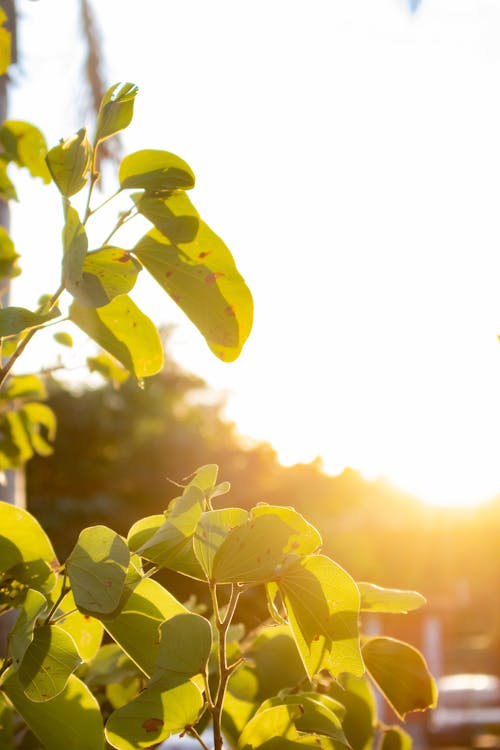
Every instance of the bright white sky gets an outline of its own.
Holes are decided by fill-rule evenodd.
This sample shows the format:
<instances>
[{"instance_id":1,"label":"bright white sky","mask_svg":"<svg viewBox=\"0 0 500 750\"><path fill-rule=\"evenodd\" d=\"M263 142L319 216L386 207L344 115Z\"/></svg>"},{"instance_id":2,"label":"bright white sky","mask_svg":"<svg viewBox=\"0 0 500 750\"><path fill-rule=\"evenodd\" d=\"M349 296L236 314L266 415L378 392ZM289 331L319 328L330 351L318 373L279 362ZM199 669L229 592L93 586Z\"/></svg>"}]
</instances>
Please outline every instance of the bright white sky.
<instances>
[{"instance_id":1,"label":"bright white sky","mask_svg":"<svg viewBox=\"0 0 500 750\"><path fill-rule=\"evenodd\" d=\"M187 159L198 177L192 199L207 222L226 240L255 297L255 328L239 361L230 365L217 362L189 322L183 322L176 336L176 358L230 396L228 412L243 432L272 442L284 462L308 461L320 454L333 474L351 465L369 476L382 475L426 500L440 504L476 502L500 492L500 204L500 6L497 0L424 0L417 14L410 14L406 0L148 0L110 0L96 4L105 38L110 83L127 79L140 85L134 120L124 138L126 152L146 147L165 148ZM51 145L81 126L79 107L81 44L75 41L77 0L36 3L20 1L23 73L11 107L11 117L33 121L45 132ZM24 280L33 279L29 299L19 286L14 288L14 303L34 305L39 292L57 288L60 216L53 190L25 183L19 192L32 205L15 211L13 233L23 257ZM163 293L141 286L138 298L156 321L183 320Z\"/></svg>"}]
</instances>

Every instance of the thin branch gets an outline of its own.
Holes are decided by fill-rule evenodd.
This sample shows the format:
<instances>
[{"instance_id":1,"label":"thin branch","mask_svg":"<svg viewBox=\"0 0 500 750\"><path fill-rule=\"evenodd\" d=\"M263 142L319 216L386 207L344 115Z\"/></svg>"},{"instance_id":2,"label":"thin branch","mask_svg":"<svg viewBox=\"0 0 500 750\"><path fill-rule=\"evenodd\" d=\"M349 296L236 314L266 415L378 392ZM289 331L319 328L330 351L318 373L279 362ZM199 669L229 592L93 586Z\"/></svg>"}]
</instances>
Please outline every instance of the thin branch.
<instances>
[{"instance_id":1,"label":"thin branch","mask_svg":"<svg viewBox=\"0 0 500 750\"><path fill-rule=\"evenodd\" d=\"M24 338L19 344L11 356L0 370L0 389L2 388L12 368L17 360L22 354L33 337L40 328L33 328L28 332ZM48 311L51 311L56 305L65 287L62 283L57 290L52 296L48 305Z\"/></svg>"},{"instance_id":2,"label":"thin branch","mask_svg":"<svg viewBox=\"0 0 500 750\"><path fill-rule=\"evenodd\" d=\"M103 246L107 245L115 233L126 223L137 216L140 213L137 211L133 214L133 209L129 209L131 210L121 213L113 229L112 230L102 243L102 247Z\"/></svg>"},{"instance_id":3,"label":"thin branch","mask_svg":"<svg viewBox=\"0 0 500 750\"><path fill-rule=\"evenodd\" d=\"M198 741L201 746L204 750L210 750L210 749L206 744L202 738L194 727L190 727L186 732L188 734Z\"/></svg>"}]
</instances>

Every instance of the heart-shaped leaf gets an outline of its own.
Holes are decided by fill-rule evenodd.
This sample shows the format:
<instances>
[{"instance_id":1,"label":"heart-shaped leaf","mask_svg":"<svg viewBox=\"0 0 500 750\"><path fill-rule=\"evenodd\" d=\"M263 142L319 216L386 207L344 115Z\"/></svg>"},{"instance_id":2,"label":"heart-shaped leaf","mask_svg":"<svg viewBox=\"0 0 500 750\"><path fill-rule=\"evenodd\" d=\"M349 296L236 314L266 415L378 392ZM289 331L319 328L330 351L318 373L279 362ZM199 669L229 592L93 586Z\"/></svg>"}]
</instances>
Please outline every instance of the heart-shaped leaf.
<instances>
[{"instance_id":1,"label":"heart-shaped leaf","mask_svg":"<svg viewBox=\"0 0 500 750\"><path fill-rule=\"evenodd\" d=\"M359 605L360 598L356 584L347 572L329 558L321 555L311 555L299 559L287 565L277 582L283 599L292 631L307 672L311 678L322 668L326 668L335 676L347 671L358 676L364 673L364 667L360 651L358 627Z\"/></svg>"},{"instance_id":2,"label":"heart-shaped leaf","mask_svg":"<svg viewBox=\"0 0 500 750\"><path fill-rule=\"evenodd\" d=\"M192 677L204 673L210 654L212 646L212 630L209 621L201 616L193 613L177 614L160 625L160 647L155 671L152 677L152 682L171 676L187 681Z\"/></svg>"},{"instance_id":3,"label":"heart-shaped leaf","mask_svg":"<svg viewBox=\"0 0 500 750\"><path fill-rule=\"evenodd\" d=\"M424 658L418 650L406 643L392 638L382 637L376 637L368 640L363 646L363 656L368 672L397 715L403 719L408 712L422 710L436 706L437 692L435 681L430 673Z\"/></svg>"},{"instance_id":4,"label":"heart-shaped leaf","mask_svg":"<svg viewBox=\"0 0 500 750\"><path fill-rule=\"evenodd\" d=\"M62 195L68 198L77 193L85 186L90 168L92 156L92 149L84 127L76 133L61 142L47 153L46 162L51 175Z\"/></svg>"},{"instance_id":5,"label":"heart-shaped leaf","mask_svg":"<svg viewBox=\"0 0 500 750\"><path fill-rule=\"evenodd\" d=\"M23 688L26 696L34 702L44 702L50 700L63 691L70 676L81 663L81 659L71 636L57 626L44 625L35 629L33 635L33 639L25 653L17 673L19 681Z\"/></svg>"},{"instance_id":6,"label":"heart-shaped leaf","mask_svg":"<svg viewBox=\"0 0 500 750\"><path fill-rule=\"evenodd\" d=\"M100 616L112 613L118 607L124 587L130 560L130 552L124 540L112 530L104 526L95 526L82 530L77 543L67 561L67 571L76 605L85 614Z\"/></svg>"},{"instance_id":7,"label":"heart-shaped leaf","mask_svg":"<svg viewBox=\"0 0 500 750\"><path fill-rule=\"evenodd\" d=\"M230 532L236 527L246 522L249 514L241 508L226 508L203 513L196 528L193 540L193 546L194 552L208 580L215 581L214 568L216 553Z\"/></svg>"}]
</instances>

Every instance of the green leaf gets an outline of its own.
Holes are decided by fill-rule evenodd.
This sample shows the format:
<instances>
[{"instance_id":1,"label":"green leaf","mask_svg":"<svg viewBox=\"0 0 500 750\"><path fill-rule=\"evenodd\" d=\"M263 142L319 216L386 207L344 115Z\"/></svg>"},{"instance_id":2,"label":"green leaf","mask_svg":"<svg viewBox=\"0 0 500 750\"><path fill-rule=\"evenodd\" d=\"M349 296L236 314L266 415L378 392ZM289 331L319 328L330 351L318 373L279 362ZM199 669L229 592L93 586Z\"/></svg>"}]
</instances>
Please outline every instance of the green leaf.
<instances>
[{"instance_id":1,"label":"green leaf","mask_svg":"<svg viewBox=\"0 0 500 750\"><path fill-rule=\"evenodd\" d=\"M56 146L49 150L46 157L46 162L51 175L62 195L68 198L77 193L85 186L91 166L92 154L92 148L86 134L86 129L82 128L75 134L63 140Z\"/></svg>"},{"instance_id":2,"label":"green leaf","mask_svg":"<svg viewBox=\"0 0 500 750\"><path fill-rule=\"evenodd\" d=\"M345 708L346 712L342 723L347 739L354 750L372 750L373 746L374 730L376 722L376 706L374 693L365 676L359 678L349 674L344 674L337 680L332 681L327 693L342 703Z\"/></svg>"},{"instance_id":3,"label":"green leaf","mask_svg":"<svg viewBox=\"0 0 500 750\"><path fill-rule=\"evenodd\" d=\"M0 392L0 400L29 399L30 401L37 400L43 400L47 398L47 391L41 379L34 375L17 375L10 378L7 383Z\"/></svg>"},{"instance_id":4,"label":"green leaf","mask_svg":"<svg viewBox=\"0 0 500 750\"><path fill-rule=\"evenodd\" d=\"M341 720L338 714L342 715L342 706L327 696L321 696L313 692L300 692L292 694L276 696L266 701L261 705L255 715L257 715L270 708L283 705L300 707L300 712L294 723L299 732L317 733L331 738L344 747L350 747L343 730Z\"/></svg>"},{"instance_id":5,"label":"green leaf","mask_svg":"<svg viewBox=\"0 0 500 750\"><path fill-rule=\"evenodd\" d=\"M79 304L85 307L103 307L113 300L116 296L126 294L134 287L139 272L142 268L138 261L127 252L117 247L107 246L86 255L79 279L71 280L66 279L66 288L72 294Z\"/></svg>"},{"instance_id":6,"label":"green leaf","mask_svg":"<svg viewBox=\"0 0 500 750\"><path fill-rule=\"evenodd\" d=\"M102 717L98 703L87 687L76 676L71 675L64 690L51 700L41 703L33 702L26 697L14 671L10 669L2 689L17 711L40 741L44 747L56 750L104 750L104 737Z\"/></svg>"},{"instance_id":7,"label":"green leaf","mask_svg":"<svg viewBox=\"0 0 500 750\"><path fill-rule=\"evenodd\" d=\"M112 713L106 725L105 732L107 741L118 750L133 750L154 745L163 741L173 733L182 732L185 728L195 724L204 704L201 692L191 681L169 688L158 682L147 688L133 701Z\"/></svg>"},{"instance_id":8,"label":"green leaf","mask_svg":"<svg viewBox=\"0 0 500 750\"><path fill-rule=\"evenodd\" d=\"M14 244L7 231L4 227L0 227L0 278L13 278L17 276L22 272L18 265L17 261L20 256L15 250Z\"/></svg>"},{"instance_id":9,"label":"green leaf","mask_svg":"<svg viewBox=\"0 0 500 750\"><path fill-rule=\"evenodd\" d=\"M378 747L378 750L412 750L412 737L398 726L386 727L382 735L381 741Z\"/></svg>"},{"instance_id":10,"label":"green leaf","mask_svg":"<svg viewBox=\"0 0 500 750\"><path fill-rule=\"evenodd\" d=\"M251 295L236 267L229 251L220 238L204 223L200 222L196 238L188 243L172 244L155 228L142 238L132 250L142 264L185 313L199 330L216 356L225 361L232 361L237 358L251 330L253 317L253 303Z\"/></svg>"},{"instance_id":11,"label":"green leaf","mask_svg":"<svg viewBox=\"0 0 500 750\"><path fill-rule=\"evenodd\" d=\"M160 567L167 567L197 578L203 578L203 572L194 555L192 537L202 513L204 505L204 497L202 492L198 487L191 485L186 488L183 496L171 502L163 524L136 552Z\"/></svg>"},{"instance_id":12,"label":"green leaf","mask_svg":"<svg viewBox=\"0 0 500 750\"><path fill-rule=\"evenodd\" d=\"M156 532L165 522L165 514L156 514L141 519L132 525L127 536L127 543L131 552L137 552Z\"/></svg>"},{"instance_id":13,"label":"green leaf","mask_svg":"<svg viewBox=\"0 0 500 750\"><path fill-rule=\"evenodd\" d=\"M54 340L61 345L69 348L73 347L74 342L70 334L66 332L58 332L53 335Z\"/></svg>"},{"instance_id":14,"label":"green leaf","mask_svg":"<svg viewBox=\"0 0 500 750\"><path fill-rule=\"evenodd\" d=\"M76 604L83 613L99 617L114 612L119 605L125 584L130 558L130 552L124 540L112 530L104 526L95 526L83 530L80 534L76 545L66 562L67 570Z\"/></svg>"},{"instance_id":15,"label":"green leaf","mask_svg":"<svg viewBox=\"0 0 500 750\"><path fill-rule=\"evenodd\" d=\"M62 620L58 622L59 627L71 636L82 660L88 662L94 659L99 651L104 630L102 623L98 620L94 618L74 610L76 606L73 594L70 590L59 605L57 612L58 617L63 614L70 613Z\"/></svg>"},{"instance_id":16,"label":"green leaf","mask_svg":"<svg viewBox=\"0 0 500 750\"><path fill-rule=\"evenodd\" d=\"M119 614L111 620L104 621L104 627L109 634L148 677L152 675L155 669L159 651L158 629L161 623L178 614L185 613L186 609L180 602L156 581L144 578L136 587Z\"/></svg>"},{"instance_id":17,"label":"green leaf","mask_svg":"<svg viewBox=\"0 0 500 750\"><path fill-rule=\"evenodd\" d=\"M241 733L238 743L238 750L258 750L256 748L267 747L267 741L277 738L284 743L283 746L286 747L285 740L289 739L294 740L298 739L299 735L294 722L301 714L301 708L297 705L280 705L268 709L257 714L250 720Z\"/></svg>"},{"instance_id":18,"label":"green leaf","mask_svg":"<svg viewBox=\"0 0 500 750\"><path fill-rule=\"evenodd\" d=\"M0 750L15 750L16 746L15 741L14 718L14 708L9 704L0 691Z\"/></svg>"},{"instance_id":19,"label":"green leaf","mask_svg":"<svg viewBox=\"0 0 500 750\"><path fill-rule=\"evenodd\" d=\"M361 597L361 611L389 612L390 613L405 613L419 608L426 603L425 598L417 592L413 591L383 588L373 584L364 582L358 582L358 587Z\"/></svg>"},{"instance_id":20,"label":"green leaf","mask_svg":"<svg viewBox=\"0 0 500 750\"><path fill-rule=\"evenodd\" d=\"M418 650L408 644L395 639L383 637L370 638L364 645L362 652L366 667L371 677L397 715L402 719L409 712L435 707L437 698L437 691L434 679L430 673L424 658Z\"/></svg>"},{"instance_id":21,"label":"green leaf","mask_svg":"<svg viewBox=\"0 0 500 750\"><path fill-rule=\"evenodd\" d=\"M7 164L2 160L0 160L0 199L6 202L10 200L18 200L17 193L15 187L9 177L7 171Z\"/></svg>"},{"instance_id":22,"label":"green leaf","mask_svg":"<svg viewBox=\"0 0 500 750\"><path fill-rule=\"evenodd\" d=\"M198 674L203 674L207 665L212 646L212 629L209 621L200 615L192 613L177 614L160 625L160 647L155 671L152 677L152 682L171 676L186 681Z\"/></svg>"},{"instance_id":23,"label":"green leaf","mask_svg":"<svg viewBox=\"0 0 500 750\"><path fill-rule=\"evenodd\" d=\"M96 134L96 144L125 128L130 124L133 116L134 100L138 90L137 86L131 83L117 83L109 88L102 99L98 115Z\"/></svg>"},{"instance_id":24,"label":"green leaf","mask_svg":"<svg viewBox=\"0 0 500 750\"><path fill-rule=\"evenodd\" d=\"M10 306L0 309L0 337L16 335L30 329L37 328L54 319L60 316L60 312L57 308L45 313L37 313L21 307Z\"/></svg>"},{"instance_id":25,"label":"green leaf","mask_svg":"<svg viewBox=\"0 0 500 750\"><path fill-rule=\"evenodd\" d=\"M66 216L65 223L62 234L63 250L62 271L62 282L69 290L82 280L83 267L88 249L88 240L85 229L80 220L78 213L71 205L66 208Z\"/></svg>"},{"instance_id":26,"label":"green leaf","mask_svg":"<svg viewBox=\"0 0 500 750\"><path fill-rule=\"evenodd\" d=\"M296 645L288 626L268 626L261 630L245 654L254 665L258 685L257 700L262 701L275 695L285 688L292 688L300 684L308 677L298 653Z\"/></svg>"},{"instance_id":27,"label":"green leaf","mask_svg":"<svg viewBox=\"0 0 500 750\"><path fill-rule=\"evenodd\" d=\"M35 452L43 456L51 455L53 451L53 447L50 443L54 441L56 433L56 418L55 414L51 408L45 404L33 402L25 404L19 411L19 415L22 421L32 447Z\"/></svg>"},{"instance_id":28,"label":"green leaf","mask_svg":"<svg viewBox=\"0 0 500 750\"><path fill-rule=\"evenodd\" d=\"M35 629L33 635L33 639L25 653L17 673L20 685L23 687L25 695L34 702L44 702L53 698L63 691L70 676L81 663L81 660L73 640L70 635L57 626L44 625Z\"/></svg>"},{"instance_id":29,"label":"green leaf","mask_svg":"<svg viewBox=\"0 0 500 750\"><path fill-rule=\"evenodd\" d=\"M155 226L157 230L174 245L193 242L196 238L200 225L200 216L187 195L182 191L166 194L139 193L131 196L134 201L139 212Z\"/></svg>"},{"instance_id":30,"label":"green leaf","mask_svg":"<svg viewBox=\"0 0 500 750\"><path fill-rule=\"evenodd\" d=\"M7 15L4 9L0 8L0 75L4 75L6 73L11 62L11 34L5 25L8 19Z\"/></svg>"},{"instance_id":31,"label":"green leaf","mask_svg":"<svg viewBox=\"0 0 500 750\"><path fill-rule=\"evenodd\" d=\"M49 593L55 585L55 577L53 571L59 566L52 544L39 524L31 514L24 510L8 503L0 502L0 581L3 585L10 576L20 582L43 593Z\"/></svg>"},{"instance_id":32,"label":"green leaf","mask_svg":"<svg viewBox=\"0 0 500 750\"><path fill-rule=\"evenodd\" d=\"M90 372L97 372L106 380L111 382L118 387L129 379L130 373L116 363L116 360L106 354L100 354L93 357L87 357L87 365Z\"/></svg>"},{"instance_id":33,"label":"green leaf","mask_svg":"<svg viewBox=\"0 0 500 750\"><path fill-rule=\"evenodd\" d=\"M95 658L89 666L85 679L86 684L92 689L105 685L116 683L141 674L137 667L122 650L116 643L109 643L101 646Z\"/></svg>"},{"instance_id":34,"label":"green leaf","mask_svg":"<svg viewBox=\"0 0 500 750\"><path fill-rule=\"evenodd\" d=\"M250 517L246 522L233 529L218 549L214 558L212 574L215 581L222 583L249 582L264 582L276 578L289 555L306 554L312 552L321 544L321 538L317 530L306 521L302 516L292 509L267 505L261 505L252 509Z\"/></svg>"},{"instance_id":35,"label":"green leaf","mask_svg":"<svg viewBox=\"0 0 500 750\"><path fill-rule=\"evenodd\" d=\"M0 130L0 142L4 148L5 152L4 158L15 161L18 166L27 168L33 177L41 177L44 183L48 184L52 180L45 160L47 155L47 145L44 137L40 130L31 124L23 121L13 120L5 120Z\"/></svg>"},{"instance_id":36,"label":"green leaf","mask_svg":"<svg viewBox=\"0 0 500 750\"><path fill-rule=\"evenodd\" d=\"M127 295L120 295L107 305L98 309L85 308L75 302L70 306L69 319L86 333L104 349L118 360L130 372L139 380L155 374L160 371L163 364L163 349L157 329L151 321L133 302Z\"/></svg>"},{"instance_id":37,"label":"green leaf","mask_svg":"<svg viewBox=\"0 0 500 750\"><path fill-rule=\"evenodd\" d=\"M291 628L308 675L312 677L321 669L328 669L335 677L345 671L360 676L364 670L360 651L358 629L359 603L359 593L356 585L348 573L329 558L322 555L309 555L287 565L277 582L284 602Z\"/></svg>"},{"instance_id":38,"label":"green leaf","mask_svg":"<svg viewBox=\"0 0 500 750\"><path fill-rule=\"evenodd\" d=\"M232 529L246 522L249 514L241 508L226 508L203 513L197 525L193 540L193 546L194 552L208 580L214 582L214 568L216 553Z\"/></svg>"},{"instance_id":39,"label":"green leaf","mask_svg":"<svg viewBox=\"0 0 500 750\"><path fill-rule=\"evenodd\" d=\"M27 650L33 641L34 635L34 629L37 619L45 614L48 608L47 600L45 596L34 589L28 589L25 599L18 617L9 635L9 651L13 661L14 668L17 670L20 666Z\"/></svg>"},{"instance_id":40,"label":"green leaf","mask_svg":"<svg viewBox=\"0 0 500 750\"><path fill-rule=\"evenodd\" d=\"M156 192L160 191L185 190L194 187L195 179L193 172L186 162L174 154L159 150L141 150L125 157L120 164L119 173L119 181L122 189L143 189Z\"/></svg>"}]
</instances>

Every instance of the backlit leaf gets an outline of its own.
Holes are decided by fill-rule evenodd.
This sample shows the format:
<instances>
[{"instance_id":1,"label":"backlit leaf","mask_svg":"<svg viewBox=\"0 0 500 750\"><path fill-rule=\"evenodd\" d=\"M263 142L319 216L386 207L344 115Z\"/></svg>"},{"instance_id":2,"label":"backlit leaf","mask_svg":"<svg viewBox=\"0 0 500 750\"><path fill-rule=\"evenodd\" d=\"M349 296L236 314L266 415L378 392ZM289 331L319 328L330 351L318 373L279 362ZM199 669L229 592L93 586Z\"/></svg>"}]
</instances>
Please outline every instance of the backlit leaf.
<instances>
[{"instance_id":1,"label":"backlit leaf","mask_svg":"<svg viewBox=\"0 0 500 750\"><path fill-rule=\"evenodd\" d=\"M78 213L72 206L68 206L66 210L66 216L65 223L62 234L63 248L62 273L62 281L65 286L70 289L80 282L82 277L83 266L88 250L88 241L85 229L80 220Z\"/></svg>"},{"instance_id":2,"label":"backlit leaf","mask_svg":"<svg viewBox=\"0 0 500 750\"><path fill-rule=\"evenodd\" d=\"M32 588L43 593L49 593L55 585L55 578L53 570L59 565L50 540L34 517L26 511L8 503L0 502L0 582L10 576Z\"/></svg>"},{"instance_id":3,"label":"backlit leaf","mask_svg":"<svg viewBox=\"0 0 500 750\"><path fill-rule=\"evenodd\" d=\"M185 190L193 187L195 182L194 174L186 162L174 154L159 150L141 150L125 157L120 164L119 173L119 181L122 189L134 188L152 191L167 191L180 189Z\"/></svg>"},{"instance_id":4,"label":"backlit leaf","mask_svg":"<svg viewBox=\"0 0 500 750\"><path fill-rule=\"evenodd\" d=\"M36 400L43 400L47 398L47 391L45 385L39 377L34 375L17 375L10 378L7 383L0 392L0 399L5 400L23 399Z\"/></svg>"},{"instance_id":5,"label":"backlit leaf","mask_svg":"<svg viewBox=\"0 0 500 750\"><path fill-rule=\"evenodd\" d=\"M58 332L53 335L54 340L59 344L66 347L71 348L73 345L73 340L70 334L66 332Z\"/></svg>"},{"instance_id":6,"label":"backlit leaf","mask_svg":"<svg viewBox=\"0 0 500 750\"><path fill-rule=\"evenodd\" d=\"M72 637L81 659L86 662L93 660L96 656L100 647L104 630L102 623L98 620L92 617L85 615L78 611L74 611L76 604L72 593L70 590L59 604L57 614L58 617L64 613L69 613L66 617L58 622L58 626Z\"/></svg>"},{"instance_id":7,"label":"backlit leaf","mask_svg":"<svg viewBox=\"0 0 500 750\"><path fill-rule=\"evenodd\" d=\"M18 166L27 168L33 177L41 177L44 183L50 183L51 177L46 162L47 146L44 136L38 128L27 122L15 120L5 120L0 128L0 142L4 148L6 158L14 161Z\"/></svg>"},{"instance_id":8,"label":"backlit leaf","mask_svg":"<svg viewBox=\"0 0 500 750\"><path fill-rule=\"evenodd\" d=\"M332 680L327 693L343 704L345 711L342 723L347 738L351 746L357 750L372 750L376 720L376 706L374 693L366 677L358 677L348 674L342 674L338 680Z\"/></svg>"},{"instance_id":9,"label":"backlit leaf","mask_svg":"<svg viewBox=\"0 0 500 750\"><path fill-rule=\"evenodd\" d=\"M417 592L394 589L383 588L373 584L364 582L358 582L358 586L361 596L361 611L369 611L399 613L406 613L412 610L418 609L426 603L425 598Z\"/></svg>"},{"instance_id":10,"label":"backlit leaf","mask_svg":"<svg viewBox=\"0 0 500 750\"><path fill-rule=\"evenodd\" d=\"M209 582L214 580L214 566L216 553L232 529L246 522L249 514L241 508L226 508L203 513L196 528L193 540L193 548L196 556Z\"/></svg>"},{"instance_id":11,"label":"backlit leaf","mask_svg":"<svg viewBox=\"0 0 500 750\"><path fill-rule=\"evenodd\" d=\"M181 243L190 243L195 240L200 226L200 216L185 192L179 191L166 195L156 195L148 193L135 194L132 197L139 212L155 226L172 244L177 245Z\"/></svg>"},{"instance_id":12,"label":"backlit leaf","mask_svg":"<svg viewBox=\"0 0 500 750\"><path fill-rule=\"evenodd\" d=\"M121 385L129 379L130 373L118 364L114 358L106 354L103 353L92 357L87 357L87 366L90 372L98 372L105 380L110 381L117 386Z\"/></svg>"},{"instance_id":13,"label":"backlit leaf","mask_svg":"<svg viewBox=\"0 0 500 750\"><path fill-rule=\"evenodd\" d=\"M238 750L256 750L274 738L279 738L283 743L287 740L298 740L299 734L295 726L294 720L302 714L299 705L281 705L270 708L256 715L250 720L241 733L238 743ZM286 743L282 746L286 747Z\"/></svg>"},{"instance_id":14,"label":"backlit leaf","mask_svg":"<svg viewBox=\"0 0 500 750\"><path fill-rule=\"evenodd\" d=\"M195 675L204 673L210 655L212 644L212 632L210 622L202 616L193 613L177 614L160 625L160 647L155 671L152 677L153 682L171 675L187 680Z\"/></svg>"},{"instance_id":15,"label":"backlit leaf","mask_svg":"<svg viewBox=\"0 0 500 750\"><path fill-rule=\"evenodd\" d=\"M341 720L342 712L342 706L331 698L312 692L300 692L292 694L276 696L264 702L259 708L255 715L279 705L298 706L301 710L294 722L297 729L301 732L316 733L327 736L336 741L345 747L350 747L343 731Z\"/></svg>"},{"instance_id":16,"label":"backlit leaf","mask_svg":"<svg viewBox=\"0 0 500 750\"><path fill-rule=\"evenodd\" d=\"M102 717L97 701L86 686L76 676L71 675L63 691L51 700L40 703L34 702L26 697L15 672L11 669L8 673L2 689L14 706L16 710L40 741L44 747L56 750L104 750L104 737Z\"/></svg>"},{"instance_id":17,"label":"backlit leaf","mask_svg":"<svg viewBox=\"0 0 500 750\"><path fill-rule=\"evenodd\" d=\"M124 540L112 530L104 526L95 526L83 530L80 534L78 541L67 561L67 570L76 604L80 610L86 614L98 616L112 613L118 607L124 587L130 559L130 552Z\"/></svg>"},{"instance_id":18,"label":"backlit leaf","mask_svg":"<svg viewBox=\"0 0 500 750\"><path fill-rule=\"evenodd\" d=\"M361 675L364 669L360 651L358 629L359 603L359 593L355 583L347 572L325 555L310 555L288 564L277 582L283 599L292 631L305 667L311 678L321 669L327 668L335 677L344 672Z\"/></svg>"},{"instance_id":19,"label":"backlit leaf","mask_svg":"<svg viewBox=\"0 0 500 750\"><path fill-rule=\"evenodd\" d=\"M49 150L46 157L47 166L52 177L62 195L68 198L77 193L85 186L91 165L92 153L92 148L88 140L85 128L81 128L78 132L62 141L56 146Z\"/></svg>"},{"instance_id":20,"label":"backlit leaf","mask_svg":"<svg viewBox=\"0 0 500 750\"><path fill-rule=\"evenodd\" d=\"M104 621L104 627L111 636L148 677L153 674L159 653L159 636L158 629L161 623L178 614L185 613L186 609L179 601L157 582L151 579L144 578L136 587L121 611L114 619Z\"/></svg>"},{"instance_id":21,"label":"backlit leaf","mask_svg":"<svg viewBox=\"0 0 500 750\"><path fill-rule=\"evenodd\" d=\"M53 451L52 442L54 441L56 433L56 418L55 414L51 408L45 404L35 402L24 404L19 411L19 415L22 421L30 442L34 451L40 455L44 456L51 455Z\"/></svg>"},{"instance_id":22,"label":"backlit leaf","mask_svg":"<svg viewBox=\"0 0 500 750\"><path fill-rule=\"evenodd\" d=\"M18 265L17 261L20 256L15 250L14 244L7 231L4 227L0 227L0 278L13 278L19 275L21 271Z\"/></svg>"},{"instance_id":23,"label":"backlit leaf","mask_svg":"<svg viewBox=\"0 0 500 750\"><path fill-rule=\"evenodd\" d=\"M377 750L412 750L412 737L398 726L391 726L384 729L380 743Z\"/></svg>"},{"instance_id":24,"label":"backlit leaf","mask_svg":"<svg viewBox=\"0 0 500 750\"><path fill-rule=\"evenodd\" d=\"M424 658L418 650L406 643L395 639L383 637L376 637L368 640L363 646L363 656L368 672L397 715L402 719L408 712L427 709L436 705L437 691L434 679L430 673Z\"/></svg>"},{"instance_id":25,"label":"backlit leaf","mask_svg":"<svg viewBox=\"0 0 500 750\"><path fill-rule=\"evenodd\" d=\"M120 295L107 305L98 309L86 308L75 302L70 307L69 318L73 322L116 359L139 380L159 372L163 364L163 349L157 329L152 322L133 302L127 295Z\"/></svg>"},{"instance_id":26,"label":"backlit leaf","mask_svg":"<svg viewBox=\"0 0 500 750\"><path fill-rule=\"evenodd\" d=\"M45 313L37 313L21 307L10 306L0 309L0 337L16 335L22 332L30 329L37 328L54 319L60 316L60 312L57 308Z\"/></svg>"},{"instance_id":27,"label":"backlit leaf","mask_svg":"<svg viewBox=\"0 0 500 750\"><path fill-rule=\"evenodd\" d=\"M109 137L128 126L132 120L134 105L134 100L138 90L137 86L131 83L117 83L109 88L102 99L98 115L96 134L96 143Z\"/></svg>"},{"instance_id":28,"label":"backlit leaf","mask_svg":"<svg viewBox=\"0 0 500 750\"><path fill-rule=\"evenodd\" d=\"M222 360L231 361L237 358L251 330L253 317L253 301L247 286L238 271L230 252L222 241L204 222L200 223L195 239L186 243L172 244L158 230L153 229L138 242L133 251L143 265L190 319L203 335L212 351Z\"/></svg>"},{"instance_id":29,"label":"backlit leaf","mask_svg":"<svg viewBox=\"0 0 500 750\"><path fill-rule=\"evenodd\" d=\"M293 509L267 505L261 505L252 509L250 517L245 523L232 530L218 550L213 563L213 577L218 582L260 582L274 579L279 573L282 565L290 555L305 554L312 552L321 544L320 534Z\"/></svg>"},{"instance_id":30,"label":"backlit leaf","mask_svg":"<svg viewBox=\"0 0 500 750\"><path fill-rule=\"evenodd\" d=\"M66 287L80 305L87 307L101 307L106 305L119 295L126 294L134 287L141 265L128 253L117 247L108 246L86 254L79 278L72 279L66 278Z\"/></svg>"},{"instance_id":31,"label":"backlit leaf","mask_svg":"<svg viewBox=\"0 0 500 750\"><path fill-rule=\"evenodd\" d=\"M131 551L135 552L147 542L165 522L165 514L156 514L151 516L145 517L133 524L129 531L127 538L127 543Z\"/></svg>"},{"instance_id":32,"label":"backlit leaf","mask_svg":"<svg viewBox=\"0 0 500 750\"><path fill-rule=\"evenodd\" d=\"M17 673L20 685L23 687L25 695L34 702L44 702L53 698L63 691L70 676L81 663L81 660L73 640L70 635L57 626L44 625L34 630L33 639L25 653Z\"/></svg>"},{"instance_id":33,"label":"backlit leaf","mask_svg":"<svg viewBox=\"0 0 500 750\"><path fill-rule=\"evenodd\" d=\"M300 657L294 640L288 626L269 626L261 629L245 654L253 664L258 685L257 700L262 701L277 694L285 688L294 688L306 679L307 675Z\"/></svg>"},{"instance_id":34,"label":"backlit leaf","mask_svg":"<svg viewBox=\"0 0 500 750\"><path fill-rule=\"evenodd\" d=\"M193 544L192 537L203 511L204 503L204 497L202 491L197 487L192 485L187 487L183 495L170 505L163 524L136 552L160 567L171 568L195 577L203 577L203 573L193 552Z\"/></svg>"},{"instance_id":35,"label":"backlit leaf","mask_svg":"<svg viewBox=\"0 0 500 750\"><path fill-rule=\"evenodd\" d=\"M18 617L9 635L9 652L12 657L14 667L17 670L21 664L24 656L34 637L34 629L37 619L43 615L48 609L47 599L44 595L34 589L29 589L27 593Z\"/></svg>"},{"instance_id":36,"label":"backlit leaf","mask_svg":"<svg viewBox=\"0 0 500 750\"><path fill-rule=\"evenodd\" d=\"M204 704L201 692L191 681L170 688L157 682L147 688L134 700L111 714L105 729L106 739L111 745L119 750L135 750L157 744L168 738L173 733L181 732L187 727L195 724Z\"/></svg>"}]
</instances>

